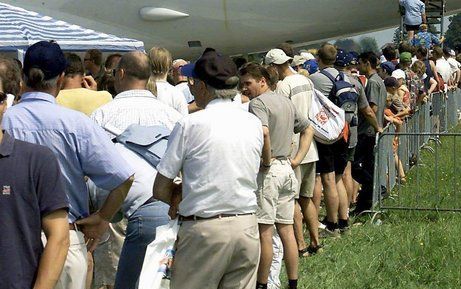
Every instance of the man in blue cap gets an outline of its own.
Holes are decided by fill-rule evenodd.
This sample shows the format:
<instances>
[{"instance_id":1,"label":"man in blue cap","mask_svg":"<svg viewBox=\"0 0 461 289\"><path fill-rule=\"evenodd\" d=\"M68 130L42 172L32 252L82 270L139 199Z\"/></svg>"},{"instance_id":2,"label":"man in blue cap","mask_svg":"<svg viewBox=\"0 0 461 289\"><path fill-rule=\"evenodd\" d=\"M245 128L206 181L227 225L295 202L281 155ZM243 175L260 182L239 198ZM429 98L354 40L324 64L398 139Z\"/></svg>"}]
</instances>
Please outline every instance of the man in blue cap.
<instances>
[{"instance_id":1,"label":"man in blue cap","mask_svg":"<svg viewBox=\"0 0 461 289\"><path fill-rule=\"evenodd\" d=\"M110 221L122 204L133 181L132 176L134 172L128 164L120 157L113 144L103 130L82 113L62 107L56 104L55 98L58 94L64 79L64 72L67 66L66 59L58 44L53 42L41 41L31 46L26 52L24 62L24 80L26 88L20 103L9 109L3 120L3 128L15 138L29 142L43 145L51 149L57 157L64 179L65 190L69 201L68 227L70 238L70 246L63 272L55 288L72 289L84 289L87 272L87 242L89 251L94 250L101 236L106 230ZM89 213L89 198L85 181L85 176L89 177L100 187L112 191L99 211L91 215Z\"/></svg>"},{"instance_id":2,"label":"man in blue cap","mask_svg":"<svg viewBox=\"0 0 461 289\"><path fill-rule=\"evenodd\" d=\"M172 270L171 289L233 288L238 289L254 289L256 285L257 269L260 251L258 227L256 216L257 202L255 191L258 187L256 179L260 166L263 143L263 133L261 123L257 117L234 105L231 101L237 93L237 67L229 57L220 54L208 47L196 63L182 66L182 74L189 77L189 85L197 105L205 109L186 116L177 123L170 136L167 151L157 167L158 172L154 185L154 198L170 204L173 218L179 205L179 219L181 223L179 231L176 255ZM182 193L178 195L174 193L173 179L182 171Z\"/></svg>"},{"instance_id":3,"label":"man in blue cap","mask_svg":"<svg viewBox=\"0 0 461 289\"><path fill-rule=\"evenodd\" d=\"M349 80L357 92L359 96L357 101L357 105L354 112L346 112L345 116L350 125L350 135L348 144L347 163L343 176L343 182L346 189L348 200L348 208L353 200L354 186L351 170L351 165L354 160L354 157L358 140L358 118L363 119L370 123L377 131L379 130L378 123L374 112L369 105L368 100L367 100L364 87L356 76L353 75L351 68L356 66L358 60L354 53L348 53L338 48L337 59L334 65L336 69L348 76Z\"/></svg>"}]
</instances>

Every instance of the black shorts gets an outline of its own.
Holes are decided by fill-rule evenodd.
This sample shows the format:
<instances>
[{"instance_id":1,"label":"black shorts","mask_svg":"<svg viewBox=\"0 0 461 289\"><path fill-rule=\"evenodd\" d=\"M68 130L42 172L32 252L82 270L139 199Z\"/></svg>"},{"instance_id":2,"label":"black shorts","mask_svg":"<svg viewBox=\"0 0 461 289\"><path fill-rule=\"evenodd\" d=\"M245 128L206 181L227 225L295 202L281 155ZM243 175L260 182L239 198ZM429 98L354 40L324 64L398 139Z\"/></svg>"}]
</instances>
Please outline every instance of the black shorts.
<instances>
[{"instance_id":1,"label":"black shorts","mask_svg":"<svg viewBox=\"0 0 461 289\"><path fill-rule=\"evenodd\" d=\"M347 161L349 162L353 162L354 160L355 151L356 147L352 147L354 148L348 148L347 151Z\"/></svg>"},{"instance_id":2,"label":"black shorts","mask_svg":"<svg viewBox=\"0 0 461 289\"><path fill-rule=\"evenodd\" d=\"M405 27L406 31L417 31L415 32L419 31L420 27L420 25L409 25L405 24Z\"/></svg>"},{"instance_id":3,"label":"black shorts","mask_svg":"<svg viewBox=\"0 0 461 289\"><path fill-rule=\"evenodd\" d=\"M322 143L317 142L317 147L319 158L317 165L317 173L323 174L326 173L335 172L335 174L343 174L348 160L348 144L342 138L335 143L330 145L320 144Z\"/></svg>"}]
</instances>

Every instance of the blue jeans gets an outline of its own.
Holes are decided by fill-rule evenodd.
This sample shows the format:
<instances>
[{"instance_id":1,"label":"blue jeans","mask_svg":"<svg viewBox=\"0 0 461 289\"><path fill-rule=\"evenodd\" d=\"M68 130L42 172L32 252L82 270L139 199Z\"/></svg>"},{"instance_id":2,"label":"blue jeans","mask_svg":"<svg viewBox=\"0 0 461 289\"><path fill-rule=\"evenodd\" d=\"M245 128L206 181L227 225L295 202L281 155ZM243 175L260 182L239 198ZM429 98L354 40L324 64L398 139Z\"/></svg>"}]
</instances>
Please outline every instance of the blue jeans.
<instances>
[{"instance_id":1,"label":"blue jeans","mask_svg":"<svg viewBox=\"0 0 461 289\"><path fill-rule=\"evenodd\" d=\"M129 217L126 233L126 237L121 251L115 283L115 289L133 289L137 288L137 284L142 267L147 246L155 239L156 227L167 224L169 220L168 214L169 206L161 201L156 201L151 203L143 205L139 208Z\"/></svg>"}]
</instances>

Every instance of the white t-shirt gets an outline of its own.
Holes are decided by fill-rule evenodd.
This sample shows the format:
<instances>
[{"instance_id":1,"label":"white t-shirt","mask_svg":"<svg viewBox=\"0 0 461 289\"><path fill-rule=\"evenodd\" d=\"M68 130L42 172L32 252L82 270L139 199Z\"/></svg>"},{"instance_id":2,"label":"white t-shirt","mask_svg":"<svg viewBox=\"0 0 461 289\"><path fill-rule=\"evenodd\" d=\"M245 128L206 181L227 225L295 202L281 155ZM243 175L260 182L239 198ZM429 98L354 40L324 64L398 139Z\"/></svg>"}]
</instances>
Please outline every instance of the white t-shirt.
<instances>
[{"instance_id":1,"label":"white t-shirt","mask_svg":"<svg viewBox=\"0 0 461 289\"><path fill-rule=\"evenodd\" d=\"M157 99L173 108L183 115L188 115L188 105L182 91L173 86L165 81L156 81L157 89Z\"/></svg>"},{"instance_id":2,"label":"white t-shirt","mask_svg":"<svg viewBox=\"0 0 461 289\"><path fill-rule=\"evenodd\" d=\"M158 172L167 178L174 179L182 170L183 182L183 198L179 205L179 215L186 216L212 217L221 214L234 214L255 213L257 206L257 201L255 192L258 186L256 179L259 168L263 142L263 135L261 122L256 116L244 111L229 100L215 99L208 104L205 109L189 115L185 117L177 123L170 136L167 150L157 168Z\"/></svg>"},{"instance_id":3,"label":"white t-shirt","mask_svg":"<svg viewBox=\"0 0 461 289\"><path fill-rule=\"evenodd\" d=\"M452 73L452 69L448 61L444 58L442 57L436 61L436 67L438 72L442 77L445 83L448 83L451 77Z\"/></svg>"},{"instance_id":4,"label":"white t-shirt","mask_svg":"<svg viewBox=\"0 0 461 289\"><path fill-rule=\"evenodd\" d=\"M312 83L309 79L302 75L298 74L296 74L285 77L284 80L278 82L276 92L289 98L290 98L293 103L302 117L308 118L310 109L311 108L313 88L314 87ZM315 141L313 141L310 147L308 152L305 157L301 163L303 164L313 162L318 160L318 154ZM297 152L299 145L299 134L295 134L293 138L293 147L292 156Z\"/></svg>"},{"instance_id":5,"label":"white t-shirt","mask_svg":"<svg viewBox=\"0 0 461 289\"><path fill-rule=\"evenodd\" d=\"M452 71L452 75L459 71L461 68L461 63L460 63L455 59L450 57L450 58L447 59L447 63L448 62L450 66Z\"/></svg>"}]
</instances>

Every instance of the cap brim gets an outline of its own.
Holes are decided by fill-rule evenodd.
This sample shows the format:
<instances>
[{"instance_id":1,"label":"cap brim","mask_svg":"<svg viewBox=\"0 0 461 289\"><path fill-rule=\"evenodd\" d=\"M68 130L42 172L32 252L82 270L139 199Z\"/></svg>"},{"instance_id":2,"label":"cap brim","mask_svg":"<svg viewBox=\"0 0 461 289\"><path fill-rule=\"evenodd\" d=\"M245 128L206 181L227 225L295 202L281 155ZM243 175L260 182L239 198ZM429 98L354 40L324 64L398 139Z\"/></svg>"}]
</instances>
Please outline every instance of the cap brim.
<instances>
[{"instance_id":1,"label":"cap brim","mask_svg":"<svg viewBox=\"0 0 461 289\"><path fill-rule=\"evenodd\" d=\"M185 65L181 67L181 74L184 76L189 77L198 78L198 76L195 72L195 63L192 63Z\"/></svg>"}]
</instances>

